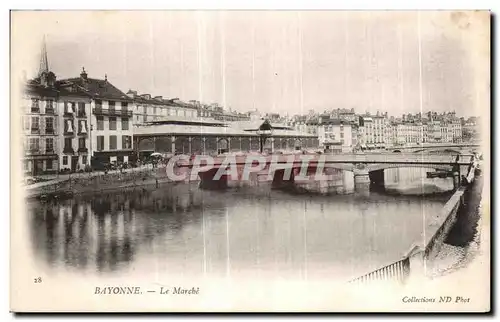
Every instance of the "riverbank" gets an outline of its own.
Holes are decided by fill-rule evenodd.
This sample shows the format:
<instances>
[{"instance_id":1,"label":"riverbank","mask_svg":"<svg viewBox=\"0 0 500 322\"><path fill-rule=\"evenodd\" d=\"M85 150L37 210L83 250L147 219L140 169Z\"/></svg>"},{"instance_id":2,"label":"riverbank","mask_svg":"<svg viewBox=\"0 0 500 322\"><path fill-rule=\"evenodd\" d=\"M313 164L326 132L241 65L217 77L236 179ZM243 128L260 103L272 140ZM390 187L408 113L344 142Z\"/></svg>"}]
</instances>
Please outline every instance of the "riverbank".
<instances>
[{"instance_id":1,"label":"riverbank","mask_svg":"<svg viewBox=\"0 0 500 322\"><path fill-rule=\"evenodd\" d=\"M69 198L76 194L80 194L93 193L101 191L118 190L128 188L147 186L153 186L157 187L166 183L178 182L168 177L166 173L166 167L161 167L157 168L147 168L133 169L122 172L116 171L105 174L101 172L97 173L79 174L51 181L44 182L36 186L27 186L25 189L25 197L28 199L60 199ZM177 168L173 171L179 175L187 169ZM186 182L186 180L182 180L181 182Z\"/></svg>"}]
</instances>

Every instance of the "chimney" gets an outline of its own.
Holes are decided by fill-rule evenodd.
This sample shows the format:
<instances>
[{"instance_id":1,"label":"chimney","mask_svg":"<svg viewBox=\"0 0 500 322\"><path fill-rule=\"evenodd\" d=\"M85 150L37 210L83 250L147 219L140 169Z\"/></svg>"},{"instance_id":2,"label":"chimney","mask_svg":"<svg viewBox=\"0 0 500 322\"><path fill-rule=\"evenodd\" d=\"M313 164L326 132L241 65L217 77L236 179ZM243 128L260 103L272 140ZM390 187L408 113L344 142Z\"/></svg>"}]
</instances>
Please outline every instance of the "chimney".
<instances>
[{"instance_id":1,"label":"chimney","mask_svg":"<svg viewBox=\"0 0 500 322\"><path fill-rule=\"evenodd\" d=\"M84 68L85 67L82 67L82 71L80 75L82 81L86 82L87 80L87 74Z\"/></svg>"},{"instance_id":2,"label":"chimney","mask_svg":"<svg viewBox=\"0 0 500 322\"><path fill-rule=\"evenodd\" d=\"M137 91L132 91L134 90L128 89L130 90L126 93L128 97L129 96L131 98L135 98L136 95L137 97Z\"/></svg>"}]
</instances>

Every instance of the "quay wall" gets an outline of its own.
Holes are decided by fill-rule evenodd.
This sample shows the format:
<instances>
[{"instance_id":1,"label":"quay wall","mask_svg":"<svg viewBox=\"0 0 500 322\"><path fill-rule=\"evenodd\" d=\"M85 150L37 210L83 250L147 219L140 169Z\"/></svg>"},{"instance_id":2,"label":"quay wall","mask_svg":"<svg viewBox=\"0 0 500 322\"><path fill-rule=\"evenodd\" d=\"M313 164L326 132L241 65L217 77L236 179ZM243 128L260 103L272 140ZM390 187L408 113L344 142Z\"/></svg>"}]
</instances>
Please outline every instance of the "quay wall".
<instances>
[{"instance_id":1,"label":"quay wall","mask_svg":"<svg viewBox=\"0 0 500 322\"><path fill-rule=\"evenodd\" d=\"M370 283L387 280L393 280L397 278L399 282L405 282L409 279L419 279L426 275L426 263L434 260L457 220L457 216L461 208L468 203L469 197L475 174L475 167L471 167L468 174L462 184L453 194L438 214L425 214L425 228L421 240L414 244L412 248L401 258L389 264L378 270L368 273L349 282L359 283ZM379 272L389 269L392 273L392 268L399 263L408 263L402 273L395 274L383 274L381 278Z\"/></svg>"},{"instance_id":2,"label":"quay wall","mask_svg":"<svg viewBox=\"0 0 500 322\"><path fill-rule=\"evenodd\" d=\"M150 185L163 184L173 182L167 175L165 166L160 168L131 170L121 173L117 172L105 174L101 172L97 173L87 173L77 174L64 179L59 180L32 188L28 186L24 190L26 198L36 198L44 196L50 196L64 194L76 194L94 192L117 189ZM189 169L180 168L174 170L177 175L184 171L189 171ZM187 179L182 181L187 183L190 179L188 174Z\"/></svg>"},{"instance_id":3,"label":"quay wall","mask_svg":"<svg viewBox=\"0 0 500 322\"><path fill-rule=\"evenodd\" d=\"M462 184L451 197L444 206L438 216L432 219L426 226L423 243L421 247L424 250L425 260L431 260L436 256L457 219L458 212L463 205L468 203L470 190L471 186L474 182L475 171L475 167L471 167L465 181Z\"/></svg>"}]
</instances>

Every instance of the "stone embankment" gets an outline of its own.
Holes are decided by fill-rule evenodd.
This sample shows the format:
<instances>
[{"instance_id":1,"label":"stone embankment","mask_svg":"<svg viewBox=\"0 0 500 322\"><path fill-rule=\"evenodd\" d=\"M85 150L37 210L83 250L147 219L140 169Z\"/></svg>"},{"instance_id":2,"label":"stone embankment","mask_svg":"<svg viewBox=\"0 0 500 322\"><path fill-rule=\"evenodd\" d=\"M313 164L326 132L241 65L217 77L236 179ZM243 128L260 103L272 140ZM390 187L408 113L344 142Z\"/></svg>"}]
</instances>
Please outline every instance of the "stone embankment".
<instances>
[{"instance_id":1,"label":"stone embankment","mask_svg":"<svg viewBox=\"0 0 500 322\"><path fill-rule=\"evenodd\" d=\"M64 178L45 182L43 184L28 186L24 189L26 198L53 199L62 199L70 197L76 194L86 193L126 188L130 188L150 185L157 186L174 181L167 176L166 167L150 168L130 169L122 173L118 171L106 174L102 172L96 173L86 173L78 174ZM173 170L177 175L182 171L189 171L189 169L178 168Z\"/></svg>"}]
</instances>

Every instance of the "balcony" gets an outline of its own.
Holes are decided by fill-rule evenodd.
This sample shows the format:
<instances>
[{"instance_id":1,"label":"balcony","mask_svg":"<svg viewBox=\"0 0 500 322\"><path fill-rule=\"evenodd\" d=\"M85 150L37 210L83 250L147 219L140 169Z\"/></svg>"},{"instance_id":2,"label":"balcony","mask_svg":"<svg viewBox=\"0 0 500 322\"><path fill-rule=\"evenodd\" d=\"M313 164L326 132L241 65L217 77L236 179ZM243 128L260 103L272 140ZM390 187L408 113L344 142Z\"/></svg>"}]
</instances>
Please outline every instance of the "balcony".
<instances>
[{"instance_id":1,"label":"balcony","mask_svg":"<svg viewBox=\"0 0 500 322\"><path fill-rule=\"evenodd\" d=\"M83 137L87 137L88 135L88 133L86 132L82 132L80 131L76 134L79 136Z\"/></svg>"},{"instance_id":2,"label":"balcony","mask_svg":"<svg viewBox=\"0 0 500 322\"><path fill-rule=\"evenodd\" d=\"M40 129L38 128L31 128L31 134L40 134Z\"/></svg>"},{"instance_id":3,"label":"balcony","mask_svg":"<svg viewBox=\"0 0 500 322\"><path fill-rule=\"evenodd\" d=\"M72 130L71 132L69 131L64 131L64 136L74 136L75 134Z\"/></svg>"},{"instance_id":4,"label":"balcony","mask_svg":"<svg viewBox=\"0 0 500 322\"><path fill-rule=\"evenodd\" d=\"M55 112L54 108L50 108L48 106L45 110L45 114L47 114L54 115L55 113Z\"/></svg>"},{"instance_id":5,"label":"balcony","mask_svg":"<svg viewBox=\"0 0 500 322\"><path fill-rule=\"evenodd\" d=\"M79 147L78 152L83 153L87 153L88 151L89 150L85 147Z\"/></svg>"},{"instance_id":6,"label":"balcony","mask_svg":"<svg viewBox=\"0 0 500 322\"><path fill-rule=\"evenodd\" d=\"M52 135L56 134L55 133L54 129L52 128L46 128L45 130L45 134Z\"/></svg>"},{"instance_id":7,"label":"balcony","mask_svg":"<svg viewBox=\"0 0 500 322\"><path fill-rule=\"evenodd\" d=\"M104 109L100 108L95 108L92 111L95 115L112 116L132 117L133 113L133 111L125 110Z\"/></svg>"},{"instance_id":8,"label":"balcony","mask_svg":"<svg viewBox=\"0 0 500 322\"><path fill-rule=\"evenodd\" d=\"M26 155L37 155L41 153L41 150L38 148L31 148L25 151Z\"/></svg>"},{"instance_id":9,"label":"balcony","mask_svg":"<svg viewBox=\"0 0 500 322\"><path fill-rule=\"evenodd\" d=\"M74 117L74 113L70 111L66 110L65 109L63 116L66 117Z\"/></svg>"},{"instance_id":10,"label":"balcony","mask_svg":"<svg viewBox=\"0 0 500 322\"><path fill-rule=\"evenodd\" d=\"M82 112L78 112L77 115L78 118L86 118L87 116L85 112L84 111Z\"/></svg>"},{"instance_id":11,"label":"balcony","mask_svg":"<svg viewBox=\"0 0 500 322\"><path fill-rule=\"evenodd\" d=\"M31 106L31 113L40 113L40 108L37 106Z\"/></svg>"},{"instance_id":12,"label":"balcony","mask_svg":"<svg viewBox=\"0 0 500 322\"><path fill-rule=\"evenodd\" d=\"M74 149L71 147L64 147L63 152L63 153L68 154L74 154Z\"/></svg>"}]
</instances>

